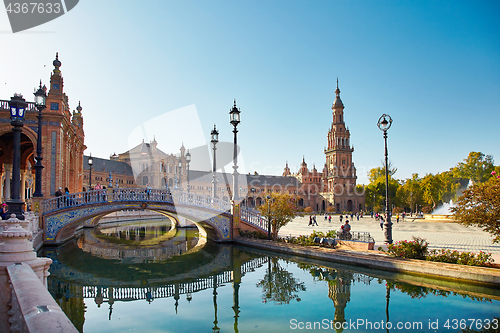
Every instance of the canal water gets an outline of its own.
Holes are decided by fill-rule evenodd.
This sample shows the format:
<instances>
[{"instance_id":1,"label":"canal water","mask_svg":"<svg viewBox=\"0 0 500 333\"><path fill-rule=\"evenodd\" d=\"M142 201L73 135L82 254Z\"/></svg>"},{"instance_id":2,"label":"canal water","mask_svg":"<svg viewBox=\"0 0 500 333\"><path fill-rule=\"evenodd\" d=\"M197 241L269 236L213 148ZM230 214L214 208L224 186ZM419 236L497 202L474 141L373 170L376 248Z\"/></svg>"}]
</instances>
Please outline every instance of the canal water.
<instances>
[{"instance_id":1,"label":"canal water","mask_svg":"<svg viewBox=\"0 0 500 333\"><path fill-rule=\"evenodd\" d=\"M152 222L123 224L108 224L98 229L84 229L76 239L59 247L43 248L39 254L53 259L47 288L80 332L284 332L307 331L366 332L498 332L500 312L500 291L483 287L373 270L351 266L287 256L238 246L216 244L203 238L196 229L185 228L173 229L169 220Z\"/></svg>"}]
</instances>

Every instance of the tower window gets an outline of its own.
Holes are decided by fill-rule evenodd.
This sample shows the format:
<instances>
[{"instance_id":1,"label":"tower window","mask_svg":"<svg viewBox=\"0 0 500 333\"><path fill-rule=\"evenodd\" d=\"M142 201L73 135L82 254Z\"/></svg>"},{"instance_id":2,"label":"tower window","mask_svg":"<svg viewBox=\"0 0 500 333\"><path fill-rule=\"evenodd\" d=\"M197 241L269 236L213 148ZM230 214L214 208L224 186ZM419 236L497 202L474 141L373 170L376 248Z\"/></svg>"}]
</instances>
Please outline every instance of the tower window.
<instances>
[{"instance_id":1,"label":"tower window","mask_svg":"<svg viewBox=\"0 0 500 333\"><path fill-rule=\"evenodd\" d=\"M51 102L50 105L50 110L59 110L59 103L53 102Z\"/></svg>"}]
</instances>

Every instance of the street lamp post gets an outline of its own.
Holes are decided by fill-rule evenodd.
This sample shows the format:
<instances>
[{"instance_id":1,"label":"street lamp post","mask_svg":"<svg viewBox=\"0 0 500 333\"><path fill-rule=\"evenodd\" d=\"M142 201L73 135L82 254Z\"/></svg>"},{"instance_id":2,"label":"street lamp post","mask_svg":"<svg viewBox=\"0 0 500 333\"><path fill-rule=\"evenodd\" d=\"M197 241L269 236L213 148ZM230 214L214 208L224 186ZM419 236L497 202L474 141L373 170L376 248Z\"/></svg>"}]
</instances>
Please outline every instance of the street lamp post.
<instances>
[{"instance_id":1,"label":"street lamp post","mask_svg":"<svg viewBox=\"0 0 500 333\"><path fill-rule=\"evenodd\" d=\"M91 186L92 177L92 173L93 159L91 153L88 159L89 171L89 190L92 190L92 184Z\"/></svg>"},{"instance_id":2,"label":"street lamp post","mask_svg":"<svg viewBox=\"0 0 500 333\"><path fill-rule=\"evenodd\" d=\"M238 183L238 173L237 168L238 170L237 161L237 127L240 122L240 110L236 106L236 102L234 99L234 104L232 109L230 111L230 122L233 126L234 140L233 163L233 201L239 200Z\"/></svg>"},{"instance_id":3,"label":"street lamp post","mask_svg":"<svg viewBox=\"0 0 500 333\"><path fill-rule=\"evenodd\" d=\"M177 175L177 189L181 190L181 172L182 166L182 162L179 158L178 162Z\"/></svg>"},{"instance_id":4,"label":"street lamp post","mask_svg":"<svg viewBox=\"0 0 500 333\"><path fill-rule=\"evenodd\" d=\"M42 156L42 112L46 107L46 87L42 85L40 80L40 85L38 90L34 93L35 97L35 104L38 110L38 114L37 116L38 120L37 143L37 152L35 168L35 192L33 193L33 197L43 197L42 188L42 169L44 168L42 164L43 157Z\"/></svg>"},{"instance_id":5,"label":"street lamp post","mask_svg":"<svg viewBox=\"0 0 500 333\"><path fill-rule=\"evenodd\" d=\"M268 240L271 240L271 216L270 212L271 196L268 195L266 198L267 199L268 211Z\"/></svg>"},{"instance_id":6,"label":"street lamp post","mask_svg":"<svg viewBox=\"0 0 500 333\"><path fill-rule=\"evenodd\" d=\"M8 216L14 213L19 220L24 220L23 209L24 202L20 198L20 168L21 146L21 134L27 103L21 94L14 94L14 95L9 102L10 113L11 117L11 122L13 133L13 150L12 173L12 187L11 198L8 204Z\"/></svg>"},{"instance_id":7,"label":"street lamp post","mask_svg":"<svg viewBox=\"0 0 500 333\"><path fill-rule=\"evenodd\" d=\"M187 192L190 193L189 173L190 167L191 157L191 155L188 149L186 156L187 170Z\"/></svg>"},{"instance_id":8,"label":"street lamp post","mask_svg":"<svg viewBox=\"0 0 500 333\"><path fill-rule=\"evenodd\" d=\"M216 126L214 123L214 128L211 132L211 142L213 146L213 173L212 186L212 190L213 198L216 198L216 189L217 185L216 172L216 146L219 141L218 142L218 137L219 133L216 128Z\"/></svg>"},{"instance_id":9,"label":"street lamp post","mask_svg":"<svg viewBox=\"0 0 500 333\"><path fill-rule=\"evenodd\" d=\"M387 131L391 126L393 119L388 115L384 114L379 118L377 126L378 126L380 130L384 132L385 152L385 175L386 209L386 219L384 223L384 231L385 243L392 244L393 241L392 236L392 230L391 213L389 199L388 169L388 160L387 137Z\"/></svg>"}]
</instances>

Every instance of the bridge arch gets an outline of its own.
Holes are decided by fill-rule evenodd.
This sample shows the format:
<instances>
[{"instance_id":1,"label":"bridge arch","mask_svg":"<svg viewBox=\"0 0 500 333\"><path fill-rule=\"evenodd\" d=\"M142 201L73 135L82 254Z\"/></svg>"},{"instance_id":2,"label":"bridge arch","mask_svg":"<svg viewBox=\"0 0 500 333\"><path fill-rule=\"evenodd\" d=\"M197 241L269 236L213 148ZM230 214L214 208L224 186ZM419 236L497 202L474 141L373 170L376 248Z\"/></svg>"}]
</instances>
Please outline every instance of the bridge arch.
<instances>
[{"instance_id":1,"label":"bridge arch","mask_svg":"<svg viewBox=\"0 0 500 333\"><path fill-rule=\"evenodd\" d=\"M79 227L93 227L99 221L100 217L116 211L129 209L157 211L161 214L172 216L176 215L185 217L194 222L200 229L205 231L208 238L221 242L232 240L232 216L230 212L230 203L204 196L180 192L171 194L165 190L125 189L98 190L71 194L47 200L43 204L43 213L42 217L44 230L44 244L60 244L72 238Z\"/></svg>"}]
</instances>

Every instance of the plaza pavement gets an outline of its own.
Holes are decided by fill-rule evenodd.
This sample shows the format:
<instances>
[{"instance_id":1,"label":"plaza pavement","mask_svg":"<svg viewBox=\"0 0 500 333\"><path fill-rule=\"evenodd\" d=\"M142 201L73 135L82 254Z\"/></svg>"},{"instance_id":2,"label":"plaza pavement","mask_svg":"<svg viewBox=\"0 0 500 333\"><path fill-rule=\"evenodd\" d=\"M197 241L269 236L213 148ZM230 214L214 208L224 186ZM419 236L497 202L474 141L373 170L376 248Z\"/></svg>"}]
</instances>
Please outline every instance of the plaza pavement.
<instances>
[{"instance_id":1,"label":"plaza pavement","mask_svg":"<svg viewBox=\"0 0 500 333\"><path fill-rule=\"evenodd\" d=\"M428 220L416 220L412 223L410 218L403 221L397 223L393 220L393 241L411 240L413 236L424 238L429 243L428 248L440 248L477 253L481 251L492 253L492 257L496 263L500 263L500 244L496 244L492 243L493 236L477 227L466 227L457 223L451 222L443 222ZM316 219L319 225L314 227L308 226L309 220L309 214L304 217L297 217L287 225L281 228L279 235L283 237L289 236L310 235L314 230L319 231L326 232L330 230L339 230L341 225L338 215L332 215L332 219L331 223L324 220L324 215L317 215ZM383 231L381 230L379 222L369 216L366 216L357 220L355 216L353 221L349 220L352 232L369 232L375 241L375 250L380 246L385 248ZM343 223L346 221L344 215Z\"/></svg>"}]
</instances>

